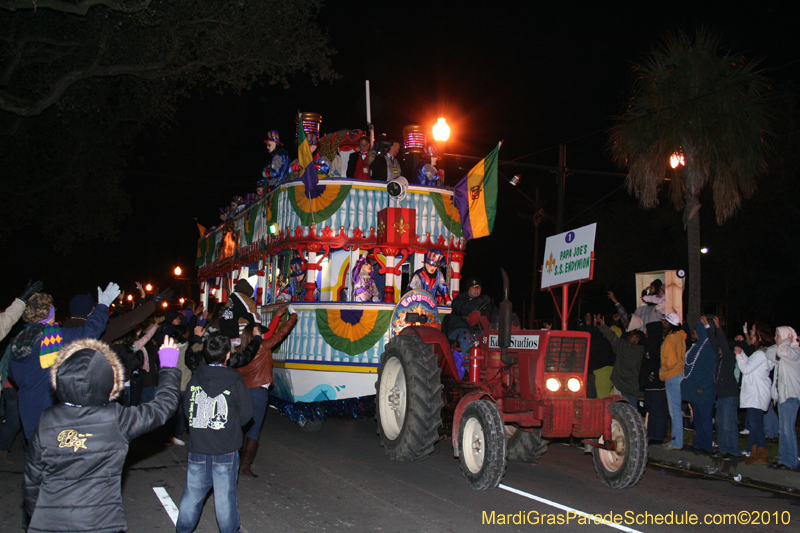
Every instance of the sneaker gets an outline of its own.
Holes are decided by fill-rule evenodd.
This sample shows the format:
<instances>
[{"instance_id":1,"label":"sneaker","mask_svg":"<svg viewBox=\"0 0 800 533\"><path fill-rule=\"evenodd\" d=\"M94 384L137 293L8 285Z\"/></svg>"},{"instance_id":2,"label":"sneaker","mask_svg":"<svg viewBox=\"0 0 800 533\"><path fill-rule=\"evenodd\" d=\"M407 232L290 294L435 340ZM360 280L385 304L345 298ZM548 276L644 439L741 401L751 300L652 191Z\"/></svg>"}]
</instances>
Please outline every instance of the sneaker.
<instances>
[{"instance_id":1,"label":"sneaker","mask_svg":"<svg viewBox=\"0 0 800 533\"><path fill-rule=\"evenodd\" d=\"M172 444L179 446L185 446L185 442L184 441L180 439L175 437L171 437L171 440Z\"/></svg>"},{"instance_id":2,"label":"sneaker","mask_svg":"<svg viewBox=\"0 0 800 533\"><path fill-rule=\"evenodd\" d=\"M676 450L680 450L683 448L681 447L676 447L671 444L672 443L667 443L663 445L663 447L664 449L669 451Z\"/></svg>"},{"instance_id":3,"label":"sneaker","mask_svg":"<svg viewBox=\"0 0 800 533\"><path fill-rule=\"evenodd\" d=\"M749 429L747 429L745 428L738 433L741 435L749 435Z\"/></svg>"}]
</instances>

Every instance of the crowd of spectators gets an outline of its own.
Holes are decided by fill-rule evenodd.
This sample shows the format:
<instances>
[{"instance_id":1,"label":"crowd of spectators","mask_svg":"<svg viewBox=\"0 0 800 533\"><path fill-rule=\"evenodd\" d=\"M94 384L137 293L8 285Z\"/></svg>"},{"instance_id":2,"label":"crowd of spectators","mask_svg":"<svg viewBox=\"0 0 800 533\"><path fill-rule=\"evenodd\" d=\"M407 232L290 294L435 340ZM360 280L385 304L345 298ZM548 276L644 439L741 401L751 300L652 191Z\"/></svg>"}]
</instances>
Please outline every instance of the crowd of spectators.
<instances>
[{"instance_id":1,"label":"crowd of spectators","mask_svg":"<svg viewBox=\"0 0 800 533\"><path fill-rule=\"evenodd\" d=\"M661 282L657 280L642 295L643 304L630 315L611 291L608 295L615 305L616 313L608 316L587 314L580 327L591 334L588 396L602 398L612 394L622 395L633 405L644 407L650 444L659 444L668 450L688 449L728 460L743 459L747 465L764 465L781 470L800 471L796 425L800 394L800 346L795 330L787 325L773 329L763 322L756 322L750 327L745 323L742 333L729 338L722 326L720 316L709 320L704 316L692 327L673 312L666 313L664 292ZM767 438L778 438L778 453L776 462L768 463ZM684 444L684 430L694 431L691 446ZM747 450L741 450L740 435L747 435Z\"/></svg>"},{"instance_id":2,"label":"crowd of spectators","mask_svg":"<svg viewBox=\"0 0 800 533\"><path fill-rule=\"evenodd\" d=\"M254 289L241 279L230 299L207 311L188 300L179 309L153 316L174 295L169 289L143 298L128 312L114 303L122 293L114 282L98 292L97 299L79 294L70 301L70 317L58 324L52 296L44 292L42 282L31 282L0 318L0 340L15 329L20 318L25 323L11 340L0 361L0 378L4 384L2 396L3 422L0 431L0 467L14 464L8 452L20 431L25 458L24 481L24 522L29 531L121 531L127 529L121 498L121 474L130 441L161 426L167 436L164 445L188 446L189 468L177 525L179 531L192 531L197 523L208 491L213 487L220 531L236 531L239 526L235 481L239 473L257 478L252 468L268 403L268 389L272 384L272 348L290 332L298 317L286 305L278 309L267 326L263 326L253 301ZM208 462L208 470L197 466Z\"/></svg>"}]
</instances>

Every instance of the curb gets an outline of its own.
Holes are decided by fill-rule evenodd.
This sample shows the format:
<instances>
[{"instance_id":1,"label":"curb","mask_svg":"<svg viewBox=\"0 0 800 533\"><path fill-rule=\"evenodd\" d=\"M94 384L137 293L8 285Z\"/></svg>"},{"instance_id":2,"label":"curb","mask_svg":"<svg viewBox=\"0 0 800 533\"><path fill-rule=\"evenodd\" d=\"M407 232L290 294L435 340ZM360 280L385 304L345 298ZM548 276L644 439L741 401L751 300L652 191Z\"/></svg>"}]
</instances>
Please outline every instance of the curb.
<instances>
[{"instance_id":1,"label":"curb","mask_svg":"<svg viewBox=\"0 0 800 533\"><path fill-rule=\"evenodd\" d=\"M720 459L701 453L684 449L680 450L666 450L660 445L649 445L648 450L649 454L648 463L671 465L683 470L687 470L737 481L747 480L783 488L789 493L800 493L800 473L788 471L770 469L765 465L744 465L744 458L731 460Z\"/></svg>"}]
</instances>

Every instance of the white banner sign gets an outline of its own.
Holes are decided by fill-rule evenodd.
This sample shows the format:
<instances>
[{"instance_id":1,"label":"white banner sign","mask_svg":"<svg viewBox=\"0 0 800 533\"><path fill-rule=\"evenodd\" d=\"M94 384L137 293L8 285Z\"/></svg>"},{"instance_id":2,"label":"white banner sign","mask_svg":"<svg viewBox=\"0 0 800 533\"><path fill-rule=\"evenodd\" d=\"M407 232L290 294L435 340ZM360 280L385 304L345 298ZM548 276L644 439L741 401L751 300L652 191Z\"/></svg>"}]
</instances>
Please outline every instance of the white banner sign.
<instances>
[{"instance_id":1,"label":"white banner sign","mask_svg":"<svg viewBox=\"0 0 800 533\"><path fill-rule=\"evenodd\" d=\"M541 289L564 284L576 281L589 279L591 270L591 258L594 248L596 223L550 237L546 241L546 245L543 264Z\"/></svg>"}]
</instances>

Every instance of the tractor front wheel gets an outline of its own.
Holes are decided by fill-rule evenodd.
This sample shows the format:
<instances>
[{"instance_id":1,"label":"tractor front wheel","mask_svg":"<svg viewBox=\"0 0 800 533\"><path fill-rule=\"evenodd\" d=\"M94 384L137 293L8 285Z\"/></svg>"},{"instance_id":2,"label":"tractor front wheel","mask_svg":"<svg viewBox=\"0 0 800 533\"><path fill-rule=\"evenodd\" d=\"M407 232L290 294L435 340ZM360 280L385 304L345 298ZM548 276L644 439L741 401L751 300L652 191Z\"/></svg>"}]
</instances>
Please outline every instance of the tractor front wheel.
<instances>
[{"instance_id":1,"label":"tractor front wheel","mask_svg":"<svg viewBox=\"0 0 800 533\"><path fill-rule=\"evenodd\" d=\"M506 436L502 417L495 403L485 400L476 400L467 405L462 415L459 432L459 459L463 474L472 489L479 490L493 489L498 486L504 475L506 468Z\"/></svg>"},{"instance_id":2,"label":"tractor front wheel","mask_svg":"<svg viewBox=\"0 0 800 533\"><path fill-rule=\"evenodd\" d=\"M442 388L440 381L440 369L437 365L437 358L432 346L424 343L418 336L402 335L389 340L381 359L376 386L376 414L381 443L392 460L414 461L426 458L431 454L438 439L438 430L441 425L441 411L443 407Z\"/></svg>"},{"instance_id":3,"label":"tractor front wheel","mask_svg":"<svg viewBox=\"0 0 800 533\"><path fill-rule=\"evenodd\" d=\"M593 448L592 452L595 469L602 482L612 488L622 489L632 487L641 479L647 464L648 454L646 430L641 417L634 406L626 402L616 402L609 406L612 417L611 433L616 446L614 451L607 450L600 448ZM602 437L598 440L602 445L604 441Z\"/></svg>"}]
</instances>

